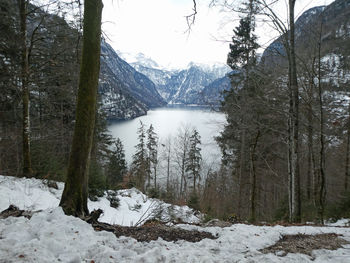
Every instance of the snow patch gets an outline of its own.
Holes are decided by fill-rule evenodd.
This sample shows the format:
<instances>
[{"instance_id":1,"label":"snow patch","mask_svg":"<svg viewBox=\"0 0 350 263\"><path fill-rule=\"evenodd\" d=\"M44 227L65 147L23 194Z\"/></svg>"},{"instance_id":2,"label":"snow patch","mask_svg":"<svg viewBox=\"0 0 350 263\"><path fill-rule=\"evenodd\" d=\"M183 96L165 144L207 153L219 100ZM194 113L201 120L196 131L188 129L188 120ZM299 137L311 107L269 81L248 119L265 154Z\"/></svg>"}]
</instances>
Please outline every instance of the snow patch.
<instances>
[{"instance_id":1,"label":"snow patch","mask_svg":"<svg viewBox=\"0 0 350 263\"><path fill-rule=\"evenodd\" d=\"M150 198L135 188L122 190L105 192L104 196L97 201L88 200L88 207L90 211L101 208L104 212L99 221L111 224L116 224L126 226L130 226L141 225L151 219L157 219L166 222L172 222L199 223L201 219L202 215L187 206L178 206L169 204L157 199ZM64 187L64 183L57 183L58 189L49 188L42 180L31 178L18 178L14 177L0 176L0 211L4 210L12 204L24 210L31 210L35 211L56 208L59 204ZM116 208L111 207L108 198L109 193L119 199L119 206Z\"/></svg>"},{"instance_id":2,"label":"snow patch","mask_svg":"<svg viewBox=\"0 0 350 263\"><path fill-rule=\"evenodd\" d=\"M49 188L40 180L0 176L0 209L5 209L10 202L23 208L44 209L43 211L34 214L31 219L20 217L16 218L12 217L0 220L0 263L31 262L143 262L287 262L349 262L350 254L350 245L346 245L342 248L334 251L322 250L313 251L313 258L302 254L289 254L282 258L279 253L262 254L260 250L276 243L282 235L335 233L343 235L343 239L350 241L350 228L330 227L295 226L291 227L275 226L258 226L239 224L224 228L216 227L203 227L183 224L176 226L189 230L208 231L219 238L215 239L204 239L196 243L180 240L176 242L167 242L161 239L147 243L139 242L132 238L126 237L117 238L112 233L104 231L97 232L86 222L74 217L65 215L60 207L56 207L63 189L63 183L58 183L58 190ZM157 199L150 199L135 189L118 191L118 197L121 201L119 214L104 214L110 219L117 220L124 215L124 222L131 221L136 222L140 215L131 213L129 208L134 206L134 211L144 209ZM104 196L99 202L89 202L90 209L95 207L107 208L108 204L107 200Z\"/></svg>"}]
</instances>

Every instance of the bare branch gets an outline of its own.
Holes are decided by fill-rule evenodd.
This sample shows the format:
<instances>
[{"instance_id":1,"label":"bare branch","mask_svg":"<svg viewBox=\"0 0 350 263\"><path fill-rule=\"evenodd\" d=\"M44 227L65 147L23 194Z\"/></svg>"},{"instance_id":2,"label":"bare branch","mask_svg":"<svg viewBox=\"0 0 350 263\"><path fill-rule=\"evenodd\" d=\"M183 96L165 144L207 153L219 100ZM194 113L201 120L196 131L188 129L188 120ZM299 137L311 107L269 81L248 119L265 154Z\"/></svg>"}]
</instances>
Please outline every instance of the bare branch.
<instances>
[{"instance_id":1,"label":"bare branch","mask_svg":"<svg viewBox=\"0 0 350 263\"><path fill-rule=\"evenodd\" d=\"M186 31L186 32L190 32L193 25L194 25L196 16L197 14L197 7L196 0L193 0L193 7L192 11L194 11L189 15L185 16L188 28Z\"/></svg>"}]
</instances>

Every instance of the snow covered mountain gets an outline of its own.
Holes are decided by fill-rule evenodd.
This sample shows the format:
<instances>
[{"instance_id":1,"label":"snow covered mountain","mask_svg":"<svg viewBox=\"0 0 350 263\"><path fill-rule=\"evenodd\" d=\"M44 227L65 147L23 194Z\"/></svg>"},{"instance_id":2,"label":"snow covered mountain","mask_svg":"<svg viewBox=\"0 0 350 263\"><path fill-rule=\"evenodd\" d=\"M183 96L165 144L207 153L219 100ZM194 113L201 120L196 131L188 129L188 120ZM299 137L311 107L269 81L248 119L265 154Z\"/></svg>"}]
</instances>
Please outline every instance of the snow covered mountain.
<instances>
[{"instance_id":1,"label":"snow covered mountain","mask_svg":"<svg viewBox=\"0 0 350 263\"><path fill-rule=\"evenodd\" d=\"M158 92L155 85L151 80L141 73L137 71L126 62L120 58L110 45L104 41L101 42L101 70L99 92L102 98L102 109L106 112L109 119L130 119L145 114L149 108L162 106L166 104L166 103Z\"/></svg>"},{"instance_id":2,"label":"snow covered mountain","mask_svg":"<svg viewBox=\"0 0 350 263\"><path fill-rule=\"evenodd\" d=\"M223 72L216 67L210 68L208 67L206 68L202 65L191 63L187 69L182 70L177 73L172 75L169 81L164 85L158 87L162 94L167 94L166 100L171 104L195 104L201 100L201 93L203 89L215 80L223 76L219 74Z\"/></svg>"},{"instance_id":3,"label":"snow covered mountain","mask_svg":"<svg viewBox=\"0 0 350 263\"><path fill-rule=\"evenodd\" d=\"M298 56L310 57L315 55L317 50L311 50L309 46L316 46L321 36L321 62L325 64L329 64L326 71L330 71L331 67L335 68L338 73L340 69L344 73L340 68L346 66L346 62L349 52L348 44L350 39L350 2L347 0L337 0L327 6L322 6L314 7L304 12L297 20L295 24L295 35L296 49ZM273 71L278 67L286 67L287 63L287 57L283 42L284 36L280 36L267 47L263 53L261 61L265 67L269 68ZM344 85L347 82L342 81ZM328 78L332 79L330 75Z\"/></svg>"},{"instance_id":4,"label":"snow covered mountain","mask_svg":"<svg viewBox=\"0 0 350 263\"><path fill-rule=\"evenodd\" d=\"M125 55L127 53L122 53L123 55L134 68L152 80L156 85L158 91L167 102L171 104L205 104L205 101L202 97L202 92L204 88L216 80L225 76L230 71L228 67L224 64L217 63L212 65L208 65L195 63L190 63L186 69L176 70L167 70L157 64L156 62L142 54L139 54L135 56Z\"/></svg>"}]
</instances>

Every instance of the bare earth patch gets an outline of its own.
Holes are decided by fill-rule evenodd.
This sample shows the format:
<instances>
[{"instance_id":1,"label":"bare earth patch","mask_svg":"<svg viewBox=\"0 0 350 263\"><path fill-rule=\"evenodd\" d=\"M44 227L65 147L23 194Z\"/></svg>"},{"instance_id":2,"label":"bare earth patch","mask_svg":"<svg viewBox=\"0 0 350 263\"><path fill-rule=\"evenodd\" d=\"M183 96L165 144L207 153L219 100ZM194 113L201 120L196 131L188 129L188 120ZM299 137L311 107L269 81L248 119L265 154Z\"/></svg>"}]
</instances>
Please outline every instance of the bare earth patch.
<instances>
[{"instance_id":1,"label":"bare earth patch","mask_svg":"<svg viewBox=\"0 0 350 263\"><path fill-rule=\"evenodd\" d=\"M341 236L334 233L327 233L329 234L307 235L300 234L296 235L285 235L275 244L269 247L260 250L264 254L271 253L277 254L281 256L285 256L289 253L300 253L305 254L312 257L312 251L318 249L335 250L340 248L344 245L350 243L338 236Z\"/></svg>"},{"instance_id":2,"label":"bare earth patch","mask_svg":"<svg viewBox=\"0 0 350 263\"><path fill-rule=\"evenodd\" d=\"M99 209L94 211L87 217L81 219L91 224L96 231L103 231L103 230L114 233L117 237L124 236L135 238L137 241L144 242L149 242L153 240L157 240L159 237L167 241L172 241L185 240L191 242L198 242L205 238L214 239L218 238L209 233L192 230L193 231L185 230L180 228L167 226L160 223L155 222L151 222L142 226L138 227L128 227L103 223L97 221L99 217L103 211ZM4 219L11 216L16 217L24 216L30 219L34 212L27 211L21 210L16 207L11 205L9 208L1 212L0 213L0 219Z\"/></svg>"},{"instance_id":3,"label":"bare earth patch","mask_svg":"<svg viewBox=\"0 0 350 263\"><path fill-rule=\"evenodd\" d=\"M153 240L157 240L159 237L166 241L172 241L185 240L191 242L198 242L205 238L214 239L218 238L209 233L192 230L193 231L185 230L180 228L167 226L159 222L155 221L150 221L150 222L138 227L130 227L115 225L99 222L98 219L103 212L100 208L91 212L90 217L84 220L91 224L96 231L108 231L114 233L117 237L124 236L135 238L138 242L149 242Z\"/></svg>"},{"instance_id":4,"label":"bare earth patch","mask_svg":"<svg viewBox=\"0 0 350 263\"><path fill-rule=\"evenodd\" d=\"M99 222L95 222L91 224L95 230L99 231L103 230L107 231L112 232L118 237L122 236L126 236L134 238L138 241L143 242L149 242L153 240L157 240L159 237L166 241L172 241L185 240L191 242L198 242L205 238L214 239L218 238L207 232L202 232L194 230L190 231L175 227L172 227L160 224L149 224L138 227L128 227L115 225L111 225Z\"/></svg>"}]
</instances>

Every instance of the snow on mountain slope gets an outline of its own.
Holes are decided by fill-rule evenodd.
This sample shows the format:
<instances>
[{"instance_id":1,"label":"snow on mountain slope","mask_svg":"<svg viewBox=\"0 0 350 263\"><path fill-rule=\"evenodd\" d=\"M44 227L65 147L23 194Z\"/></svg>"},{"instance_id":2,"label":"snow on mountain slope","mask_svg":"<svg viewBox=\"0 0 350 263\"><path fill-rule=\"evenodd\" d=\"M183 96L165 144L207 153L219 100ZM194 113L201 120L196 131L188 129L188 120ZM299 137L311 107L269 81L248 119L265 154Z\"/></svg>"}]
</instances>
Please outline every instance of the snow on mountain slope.
<instances>
[{"instance_id":1,"label":"snow on mountain slope","mask_svg":"<svg viewBox=\"0 0 350 263\"><path fill-rule=\"evenodd\" d=\"M153 199L148 197L135 188L117 191L110 191L106 192L104 197L99 198L99 200L95 202L89 200L88 205L90 211L100 208L105 212L99 219L102 222L127 226L141 225L147 220L155 218L165 222L171 222L178 221L192 223L196 223L200 222L200 217L197 217L195 211L186 206L179 206L171 205L157 199ZM30 178L20 178L0 176L0 212L7 208L12 204L24 210L42 210L54 208L58 206L62 194L64 183L57 183L59 189L49 188L42 180ZM114 196L119 199L119 206L116 208L111 207L107 196Z\"/></svg>"},{"instance_id":2,"label":"snow on mountain slope","mask_svg":"<svg viewBox=\"0 0 350 263\"><path fill-rule=\"evenodd\" d=\"M128 52L122 52L118 50L119 51L116 51L119 56L130 64L134 64L141 65L145 67L157 69L164 69L164 67L162 67L155 61L151 58L142 53L133 54Z\"/></svg>"},{"instance_id":3,"label":"snow on mountain slope","mask_svg":"<svg viewBox=\"0 0 350 263\"><path fill-rule=\"evenodd\" d=\"M155 83L158 91L167 102L171 104L192 104L200 102L199 104L203 104L202 94L201 93L204 89L207 86L214 81L225 76L230 70L228 66L222 63L205 64L190 62L186 69L176 70L167 69L158 65L155 61L141 53L134 56L133 54L119 52L119 54L139 72L145 75Z\"/></svg>"}]
</instances>

